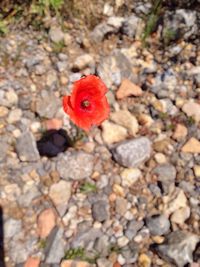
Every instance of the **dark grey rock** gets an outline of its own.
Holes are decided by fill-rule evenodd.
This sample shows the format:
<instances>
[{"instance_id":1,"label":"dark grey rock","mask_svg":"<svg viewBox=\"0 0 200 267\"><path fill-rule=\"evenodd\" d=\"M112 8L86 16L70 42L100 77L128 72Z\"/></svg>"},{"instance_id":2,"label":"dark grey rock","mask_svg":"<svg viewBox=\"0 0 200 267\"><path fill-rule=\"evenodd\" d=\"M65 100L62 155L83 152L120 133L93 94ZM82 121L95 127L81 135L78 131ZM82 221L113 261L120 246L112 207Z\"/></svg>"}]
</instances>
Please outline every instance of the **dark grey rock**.
<instances>
[{"instance_id":1,"label":"dark grey rock","mask_svg":"<svg viewBox=\"0 0 200 267\"><path fill-rule=\"evenodd\" d=\"M112 151L114 158L118 164L119 164L125 167L136 167L143 163L144 162L149 159L151 152L151 144L150 140L146 137L141 137L139 138L133 139L119 143L115 147Z\"/></svg>"},{"instance_id":2,"label":"dark grey rock","mask_svg":"<svg viewBox=\"0 0 200 267\"><path fill-rule=\"evenodd\" d=\"M26 161L31 162L36 161L40 159L39 153L37 149L36 144L34 137L31 132L27 131L26 131L17 139L16 144L16 150L19 157L21 161Z\"/></svg>"},{"instance_id":3,"label":"dark grey rock","mask_svg":"<svg viewBox=\"0 0 200 267\"><path fill-rule=\"evenodd\" d=\"M138 258L139 252L139 245L133 241L131 241L129 246L127 246L123 247L122 252L121 252L123 257L125 258L126 262L126 264L132 264L136 262Z\"/></svg>"},{"instance_id":4,"label":"dark grey rock","mask_svg":"<svg viewBox=\"0 0 200 267\"><path fill-rule=\"evenodd\" d=\"M46 249L46 253L45 251L46 257L45 262L51 264L58 264L64 256L65 251L64 250L64 242L63 238L64 230L61 228L57 229L56 227L52 232L52 233L48 239L47 243L48 242L49 243Z\"/></svg>"},{"instance_id":5,"label":"dark grey rock","mask_svg":"<svg viewBox=\"0 0 200 267\"><path fill-rule=\"evenodd\" d=\"M128 221L127 228L125 231L125 235L129 238L129 240L133 239L136 236L138 231L143 227L144 223L141 219L141 221L137 221L135 219L131 220L129 223Z\"/></svg>"},{"instance_id":6,"label":"dark grey rock","mask_svg":"<svg viewBox=\"0 0 200 267\"><path fill-rule=\"evenodd\" d=\"M163 165L158 165L152 172L158 176L158 181L160 181L162 186L163 191L166 193L168 193L172 188L173 190L176 176L176 170L174 166L170 164L161 164Z\"/></svg>"},{"instance_id":7,"label":"dark grey rock","mask_svg":"<svg viewBox=\"0 0 200 267\"><path fill-rule=\"evenodd\" d=\"M158 245L157 244L155 248L160 257L166 260L167 262L175 264L179 267L183 267L187 264L193 262L193 253L195 249L196 245L200 240L200 238L196 235L192 233L178 230L167 235L166 239L165 239L164 243Z\"/></svg>"},{"instance_id":8,"label":"dark grey rock","mask_svg":"<svg viewBox=\"0 0 200 267\"><path fill-rule=\"evenodd\" d=\"M92 209L92 215L95 221L96 220L100 222L102 222L108 219L109 219L109 207L107 202L103 200L98 200L100 201L97 201L93 204Z\"/></svg>"},{"instance_id":9,"label":"dark grey rock","mask_svg":"<svg viewBox=\"0 0 200 267\"><path fill-rule=\"evenodd\" d=\"M80 151L74 151L72 152L68 151L58 157L57 170L62 178L67 180L69 179L76 180L80 180L90 176L92 174L93 168L94 160L93 156L87 153Z\"/></svg>"},{"instance_id":10,"label":"dark grey rock","mask_svg":"<svg viewBox=\"0 0 200 267\"><path fill-rule=\"evenodd\" d=\"M162 215L154 215L154 216L146 218L145 222L149 230L152 235L162 235L167 234L170 228L170 222L168 218L166 216Z\"/></svg>"}]
</instances>

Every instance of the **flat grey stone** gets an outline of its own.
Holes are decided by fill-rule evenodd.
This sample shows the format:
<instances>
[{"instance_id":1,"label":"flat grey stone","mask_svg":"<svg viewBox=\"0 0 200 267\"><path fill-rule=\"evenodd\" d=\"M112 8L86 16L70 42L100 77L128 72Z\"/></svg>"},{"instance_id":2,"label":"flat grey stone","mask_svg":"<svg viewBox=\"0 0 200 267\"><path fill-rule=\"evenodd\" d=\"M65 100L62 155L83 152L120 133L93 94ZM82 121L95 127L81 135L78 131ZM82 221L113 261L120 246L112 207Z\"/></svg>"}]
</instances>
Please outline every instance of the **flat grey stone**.
<instances>
[{"instance_id":1,"label":"flat grey stone","mask_svg":"<svg viewBox=\"0 0 200 267\"><path fill-rule=\"evenodd\" d=\"M91 175L93 170L94 159L93 156L87 153L80 151L67 151L59 157L57 165L57 170L62 178L68 180L70 179L75 180L81 180Z\"/></svg>"},{"instance_id":2,"label":"flat grey stone","mask_svg":"<svg viewBox=\"0 0 200 267\"><path fill-rule=\"evenodd\" d=\"M96 220L100 222L102 222L108 219L109 217L109 207L107 201L102 200L98 200L100 201L97 201L93 204L92 209L92 215L95 221Z\"/></svg>"},{"instance_id":3,"label":"flat grey stone","mask_svg":"<svg viewBox=\"0 0 200 267\"><path fill-rule=\"evenodd\" d=\"M36 161L40 159L39 153L36 146L36 142L34 137L31 132L27 131L26 131L17 139L16 144L16 150L19 157L21 161L25 161L30 162Z\"/></svg>"},{"instance_id":4,"label":"flat grey stone","mask_svg":"<svg viewBox=\"0 0 200 267\"><path fill-rule=\"evenodd\" d=\"M170 222L168 218L166 216L162 215L154 215L154 216L146 218L146 224L151 234L155 236L156 235L163 235L167 233L169 231L170 227Z\"/></svg>"},{"instance_id":5,"label":"flat grey stone","mask_svg":"<svg viewBox=\"0 0 200 267\"><path fill-rule=\"evenodd\" d=\"M143 163L147 160L149 159L151 152L151 141L146 137L138 137L140 138L133 139L126 141L124 141L116 145L112 152L113 152L114 159L115 159L117 163L125 167L136 167Z\"/></svg>"}]
</instances>

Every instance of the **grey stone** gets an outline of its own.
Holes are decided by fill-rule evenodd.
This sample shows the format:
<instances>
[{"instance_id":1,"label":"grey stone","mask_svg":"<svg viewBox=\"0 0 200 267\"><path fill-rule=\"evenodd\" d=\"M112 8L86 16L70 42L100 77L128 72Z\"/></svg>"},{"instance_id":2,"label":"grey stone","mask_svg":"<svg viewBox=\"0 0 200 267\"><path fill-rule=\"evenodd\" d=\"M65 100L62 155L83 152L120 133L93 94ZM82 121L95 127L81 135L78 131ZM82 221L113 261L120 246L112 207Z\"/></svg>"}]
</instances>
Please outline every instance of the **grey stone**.
<instances>
[{"instance_id":1,"label":"grey stone","mask_svg":"<svg viewBox=\"0 0 200 267\"><path fill-rule=\"evenodd\" d=\"M90 242L95 242L98 238L102 236L102 231L99 229L98 229L91 228L86 231L78 231L76 236L71 244L73 248L82 247L86 247L88 246Z\"/></svg>"},{"instance_id":2,"label":"grey stone","mask_svg":"<svg viewBox=\"0 0 200 267\"><path fill-rule=\"evenodd\" d=\"M164 259L170 263L176 264L179 267L183 267L187 264L193 262L193 253L195 249L196 245L200 240L200 238L196 235L192 233L178 230L167 235L166 239L165 239L164 243L161 244L156 246L156 250L160 257Z\"/></svg>"},{"instance_id":3,"label":"grey stone","mask_svg":"<svg viewBox=\"0 0 200 267\"><path fill-rule=\"evenodd\" d=\"M93 156L87 153L80 151L68 151L58 157L57 170L62 178L67 180L69 179L76 180L80 180L90 176L92 174L93 168L94 160Z\"/></svg>"},{"instance_id":4,"label":"grey stone","mask_svg":"<svg viewBox=\"0 0 200 267\"><path fill-rule=\"evenodd\" d=\"M62 28L56 27L52 27L49 32L49 36L51 40L52 41L56 43L62 42L64 39L64 34L61 29Z\"/></svg>"},{"instance_id":5,"label":"grey stone","mask_svg":"<svg viewBox=\"0 0 200 267\"><path fill-rule=\"evenodd\" d=\"M125 55L118 50L116 50L109 56L100 58L100 61L97 67L97 72L98 74L109 88L114 84L118 86L119 86L122 80L126 78L130 80L135 83L137 83L138 79L136 75L133 74L131 62L129 60Z\"/></svg>"},{"instance_id":6,"label":"grey stone","mask_svg":"<svg viewBox=\"0 0 200 267\"><path fill-rule=\"evenodd\" d=\"M3 161L5 159L8 147L7 143L5 142L3 142L5 141L1 139L0 146L0 161Z\"/></svg>"},{"instance_id":7,"label":"grey stone","mask_svg":"<svg viewBox=\"0 0 200 267\"><path fill-rule=\"evenodd\" d=\"M109 237L107 235L103 235L101 236L96 240L95 245L94 247L97 252L99 252L102 257L104 257L108 256L110 247Z\"/></svg>"},{"instance_id":8,"label":"grey stone","mask_svg":"<svg viewBox=\"0 0 200 267\"><path fill-rule=\"evenodd\" d=\"M25 207L29 207L31 204L32 200L33 200L40 196L41 194L37 187L34 185L30 185L32 186L27 187L25 190L24 194L23 194L18 197L18 201L20 205L20 206Z\"/></svg>"},{"instance_id":9,"label":"grey stone","mask_svg":"<svg viewBox=\"0 0 200 267\"><path fill-rule=\"evenodd\" d=\"M49 119L54 117L55 113L57 112L61 105L61 101L54 95L56 94L51 93L48 91L43 90L40 98L39 96L36 102L36 111L40 116L41 117L49 118Z\"/></svg>"},{"instance_id":10,"label":"grey stone","mask_svg":"<svg viewBox=\"0 0 200 267\"><path fill-rule=\"evenodd\" d=\"M122 32L132 38L135 37L136 34L138 29L138 25L142 22L141 18L140 18L133 14L134 15L132 15L125 20L122 26Z\"/></svg>"},{"instance_id":11,"label":"grey stone","mask_svg":"<svg viewBox=\"0 0 200 267\"><path fill-rule=\"evenodd\" d=\"M63 71L67 70L68 62L64 61L59 61L59 63L58 61L56 65L59 72L63 72Z\"/></svg>"},{"instance_id":12,"label":"grey stone","mask_svg":"<svg viewBox=\"0 0 200 267\"><path fill-rule=\"evenodd\" d=\"M10 238L14 236L19 232L22 230L22 222L20 220L16 220L11 218L7 220L4 225L4 234L5 238Z\"/></svg>"},{"instance_id":13,"label":"grey stone","mask_svg":"<svg viewBox=\"0 0 200 267\"><path fill-rule=\"evenodd\" d=\"M160 164L162 165L158 165L152 172L158 176L158 181L160 181L162 185L162 188L165 193L167 193L172 189L174 188L174 184L176 176L176 170L174 166L170 164Z\"/></svg>"},{"instance_id":14,"label":"grey stone","mask_svg":"<svg viewBox=\"0 0 200 267\"><path fill-rule=\"evenodd\" d=\"M162 215L154 215L154 216L146 218L146 224L149 230L152 235L163 235L167 233L169 231L170 227L170 222L168 218L166 216Z\"/></svg>"},{"instance_id":15,"label":"grey stone","mask_svg":"<svg viewBox=\"0 0 200 267\"><path fill-rule=\"evenodd\" d=\"M136 167L143 163L144 162L149 159L151 152L151 144L150 140L146 137L140 137L135 139L131 139L127 141L122 142L116 145L112 151L114 158L118 164L119 164L125 167Z\"/></svg>"},{"instance_id":16,"label":"grey stone","mask_svg":"<svg viewBox=\"0 0 200 267\"><path fill-rule=\"evenodd\" d=\"M19 157L21 161L26 161L31 162L36 161L40 159L39 153L37 149L36 144L34 137L31 132L27 131L26 131L17 139L16 146L16 150Z\"/></svg>"},{"instance_id":17,"label":"grey stone","mask_svg":"<svg viewBox=\"0 0 200 267\"><path fill-rule=\"evenodd\" d=\"M141 221L137 221L135 219L131 220L129 223L128 221L127 228L125 231L125 234L129 239L130 240L134 238L139 230L143 227L144 223L141 219Z\"/></svg>"},{"instance_id":18,"label":"grey stone","mask_svg":"<svg viewBox=\"0 0 200 267\"><path fill-rule=\"evenodd\" d=\"M98 200L100 201L97 201L93 204L92 209L92 215L95 221L96 220L100 222L102 222L108 219L109 217L109 207L107 202L103 200Z\"/></svg>"},{"instance_id":19,"label":"grey stone","mask_svg":"<svg viewBox=\"0 0 200 267\"><path fill-rule=\"evenodd\" d=\"M127 200L121 197L118 197L116 200L115 208L117 213L121 215L122 216L126 213L127 209Z\"/></svg>"},{"instance_id":20,"label":"grey stone","mask_svg":"<svg viewBox=\"0 0 200 267\"><path fill-rule=\"evenodd\" d=\"M136 243L132 242L131 243L130 245L123 248L121 254L122 252L122 255L125 259L126 260L126 264L131 264L132 267L132 264L136 262L139 254L139 247Z\"/></svg>"},{"instance_id":21,"label":"grey stone","mask_svg":"<svg viewBox=\"0 0 200 267\"><path fill-rule=\"evenodd\" d=\"M97 259L97 266L100 267L113 267L113 263L107 259L105 258L101 258Z\"/></svg>"},{"instance_id":22,"label":"grey stone","mask_svg":"<svg viewBox=\"0 0 200 267\"><path fill-rule=\"evenodd\" d=\"M63 238L64 230L61 228L57 229L55 229L51 235L48 241L49 243L49 245L46 250L46 257L45 262L51 264L55 264L60 263L61 260L64 256L65 251L64 250L64 242Z\"/></svg>"}]
</instances>

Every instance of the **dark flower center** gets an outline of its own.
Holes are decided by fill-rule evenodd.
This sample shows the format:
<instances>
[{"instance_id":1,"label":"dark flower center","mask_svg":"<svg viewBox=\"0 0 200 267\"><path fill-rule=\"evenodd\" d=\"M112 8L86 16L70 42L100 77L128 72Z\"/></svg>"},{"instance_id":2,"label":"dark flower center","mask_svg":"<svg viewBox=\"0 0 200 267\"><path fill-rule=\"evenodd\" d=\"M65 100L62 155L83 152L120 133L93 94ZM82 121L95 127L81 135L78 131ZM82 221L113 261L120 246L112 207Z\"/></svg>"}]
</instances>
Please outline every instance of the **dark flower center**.
<instances>
[{"instance_id":1,"label":"dark flower center","mask_svg":"<svg viewBox=\"0 0 200 267\"><path fill-rule=\"evenodd\" d=\"M81 107L84 108L84 109L89 107L90 106L90 102L87 100L85 100L81 102Z\"/></svg>"}]
</instances>

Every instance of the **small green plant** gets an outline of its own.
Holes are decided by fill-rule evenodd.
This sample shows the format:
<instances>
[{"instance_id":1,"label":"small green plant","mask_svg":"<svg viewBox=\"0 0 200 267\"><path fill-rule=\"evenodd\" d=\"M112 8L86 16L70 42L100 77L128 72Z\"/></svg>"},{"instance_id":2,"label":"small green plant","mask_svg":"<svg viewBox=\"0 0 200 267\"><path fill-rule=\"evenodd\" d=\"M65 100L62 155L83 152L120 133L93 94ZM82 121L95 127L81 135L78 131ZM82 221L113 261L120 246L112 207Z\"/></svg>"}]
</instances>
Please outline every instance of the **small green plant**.
<instances>
[{"instance_id":1,"label":"small green plant","mask_svg":"<svg viewBox=\"0 0 200 267\"><path fill-rule=\"evenodd\" d=\"M195 119L194 118L190 116L190 118L189 116L187 122L188 126L191 126L195 124Z\"/></svg>"},{"instance_id":2,"label":"small green plant","mask_svg":"<svg viewBox=\"0 0 200 267\"><path fill-rule=\"evenodd\" d=\"M59 13L59 11L64 3L64 0L37 0L37 1L32 3L31 6L31 10L30 8L31 13L41 16L45 15L46 14L50 15L50 10L53 10L56 14L57 16Z\"/></svg>"},{"instance_id":3,"label":"small green plant","mask_svg":"<svg viewBox=\"0 0 200 267\"><path fill-rule=\"evenodd\" d=\"M38 244L39 249L44 249L46 247L47 243L48 242L44 239L41 239Z\"/></svg>"},{"instance_id":4,"label":"small green plant","mask_svg":"<svg viewBox=\"0 0 200 267\"><path fill-rule=\"evenodd\" d=\"M158 115L161 120L165 120L169 117L168 113L164 112L159 112L159 114Z\"/></svg>"},{"instance_id":5,"label":"small green plant","mask_svg":"<svg viewBox=\"0 0 200 267\"><path fill-rule=\"evenodd\" d=\"M173 29L172 29L166 28L168 29L164 29L163 33L163 37L165 45L168 45L171 41L175 40L176 35L176 31Z\"/></svg>"},{"instance_id":6,"label":"small green plant","mask_svg":"<svg viewBox=\"0 0 200 267\"><path fill-rule=\"evenodd\" d=\"M158 21L162 5L162 0L158 0L154 1L154 2L151 10L147 16L147 17L144 30L142 37L142 42L145 46L146 44L146 39L152 34L156 27L156 25Z\"/></svg>"},{"instance_id":7,"label":"small green plant","mask_svg":"<svg viewBox=\"0 0 200 267\"><path fill-rule=\"evenodd\" d=\"M53 52L57 54L61 53L64 47L65 46L63 41L59 41L61 42L53 43L52 46Z\"/></svg>"},{"instance_id":8,"label":"small green plant","mask_svg":"<svg viewBox=\"0 0 200 267\"><path fill-rule=\"evenodd\" d=\"M99 254L96 254L92 256L87 256L87 254L84 248L80 247L76 248L73 248L68 250L65 254L64 259L79 260L86 261L91 264L93 264L97 262L95 261L99 258Z\"/></svg>"},{"instance_id":9,"label":"small green plant","mask_svg":"<svg viewBox=\"0 0 200 267\"><path fill-rule=\"evenodd\" d=\"M97 190L97 189L96 185L88 182L85 182L85 183L81 185L80 190L81 193L85 193L85 194L93 192L96 192Z\"/></svg>"},{"instance_id":10,"label":"small green plant","mask_svg":"<svg viewBox=\"0 0 200 267\"><path fill-rule=\"evenodd\" d=\"M116 244L112 244L109 249L110 253L114 252L118 254L121 252L121 248Z\"/></svg>"},{"instance_id":11,"label":"small green plant","mask_svg":"<svg viewBox=\"0 0 200 267\"><path fill-rule=\"evenodd\" d=\"M5 21L1 20L0 20L0 35L4 35L8 33L7 23L6 25Z\"/></svg>"}]
</instances>

